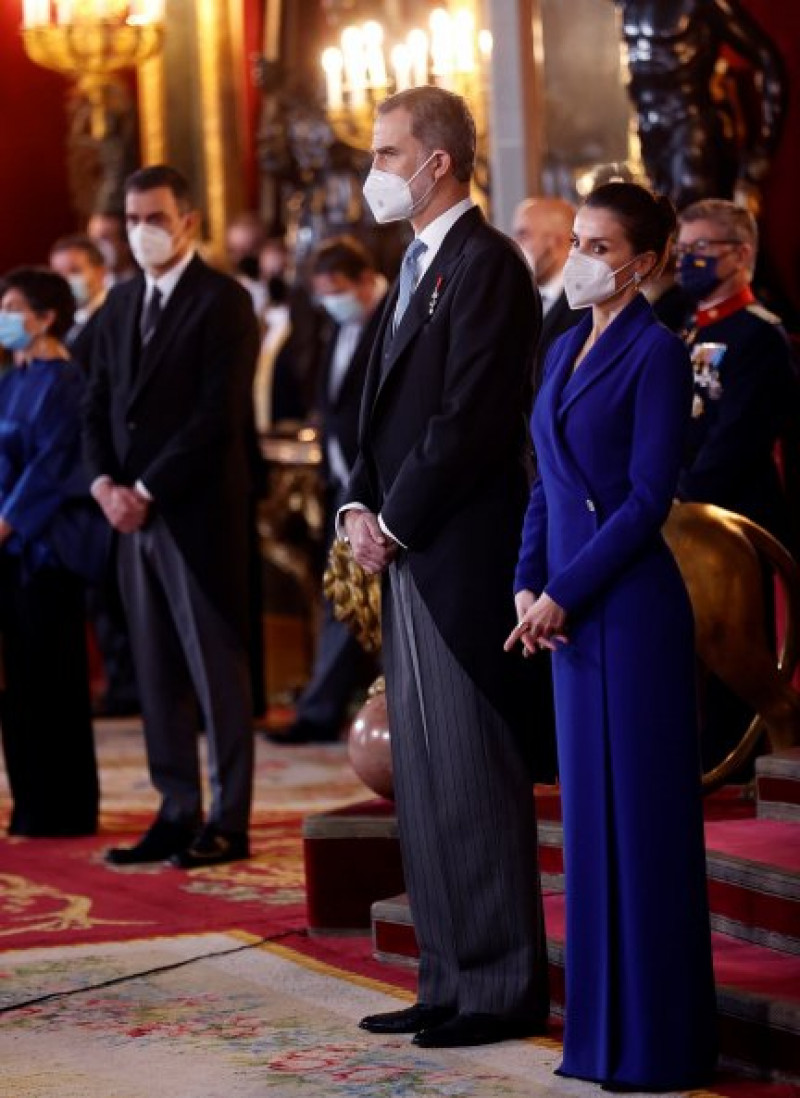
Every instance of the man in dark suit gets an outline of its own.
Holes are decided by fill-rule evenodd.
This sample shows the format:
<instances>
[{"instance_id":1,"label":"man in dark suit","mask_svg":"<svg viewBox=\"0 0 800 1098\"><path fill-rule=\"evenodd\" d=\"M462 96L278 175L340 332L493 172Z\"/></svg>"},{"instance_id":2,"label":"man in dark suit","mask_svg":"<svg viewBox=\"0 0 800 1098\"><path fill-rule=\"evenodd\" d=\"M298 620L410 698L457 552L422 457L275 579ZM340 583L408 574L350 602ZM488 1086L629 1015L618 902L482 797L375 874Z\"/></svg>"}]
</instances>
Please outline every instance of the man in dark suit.
<instances>
[{"instance_id":1,"label":"man in dark suit","mask_svg":"<svg viewBox=\"0 0 800 1098\"><path fill-rule=\"evenodd\" d=\"M248 429L251 422L251 386L258 345L257 326L248 293L232 279L207 267L194 252L192 240L199 220L183 177L168 166L155 166L134 173L126 182L126 214L130 243L144 274L110 291L98 331L85 422L85 449L94 497L119 535L118 557L120 584L129 624L140 691L151 777L163 800L158 816L144 837L131 848L111 849L106 857L115 865L170 859L177 867L192 868L247 857L253 762L252 713L247 653ZM207 732L212 797L206 825L202 827L202 790L197 748L198 702Z\"/></svg>"},{"instance_id":2,"label":"man in dark suit","mask_svg":"<svg viewBox=\"0 0 800 1098\"><path fill-rule=\"evenodd\" d=\"M409 219L415 232L381 319L366 381L357 457L339 522L360 565L384 576L383 638L398 823L406 882L420 953L418 1002L407 1010L363 1018L362 1027L377 1033L411 1033L422 1047L449 1047L487 1043L538 1032L548 1016L547 970L536 859L536 827L526 744L532 728L518 663L502 656L503 631L515 618L507 603L527 491L522 459L524 439L521 404L540 325L540 305L529 272L514 243L488 226L469 196L475 149L474 121L461 97L429 85L396 94L379 106L373 137L373 165L364 193L378 221Z\"/></svg>"},{"instance_id":3,"label":"man in dark suit","mask_svg":"<svg viewBox=\"0 0 800 1098\"><path fill-rule=\"evenodd\" d=\"M76 303L74 321L64 340L74 358L89 373L92 351L100 310L106 298L106 267L102 254L96 244L88 236L74 235L60 238L52 247L50 253L50 267L68 280Z\"/></svg>"},{"instance_id":4,"label":"man in dark suit","mask_svg":"<svg viewBox=\"0 0 800 1098\"><path fill-rule=\"evenodd\" d=\"M542 329L537 348L532 392L538 392L546 353L554 339L576 324L586 312L582 309L572 310L567 302L563 282L563 269L572 246L572 228L576 209L565 199L554 197L532 197L519 204L514 214L513 235L532 271L541 298L543 315Z\"/></svg>"},{"instance_id":5,"label":"man in dark suit","mask_svg":"<svg viewBox=\"0 0 800 1098\"><path fill-rule=\"evenodd\" d=\"M326 504L326 545L330 545L336 533L334 520L358 452L358 423L367 366L379 323L387 286L366 249L353 237L338 237L324 242L312 261L312 282L317 299L334 322L320 378L317 403L321 425ZM283 745L338 740L353 693L374 675L374 662L368 659L348 627L336 619L327 600L323 601L322 624L312 676L298 701L296 720L286 732L267 733L268 740Z\"/></svg>"}]
</instances>

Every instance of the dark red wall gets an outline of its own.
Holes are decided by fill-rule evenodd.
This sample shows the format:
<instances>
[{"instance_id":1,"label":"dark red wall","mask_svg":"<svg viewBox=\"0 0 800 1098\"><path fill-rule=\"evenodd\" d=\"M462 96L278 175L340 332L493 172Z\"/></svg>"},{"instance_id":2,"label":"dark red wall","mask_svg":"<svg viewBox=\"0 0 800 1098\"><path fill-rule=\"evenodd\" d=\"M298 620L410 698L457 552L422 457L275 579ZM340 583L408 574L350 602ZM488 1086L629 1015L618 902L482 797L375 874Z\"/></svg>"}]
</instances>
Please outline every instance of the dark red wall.
<instances>
[{"instance_id":1,"label":"dark red wall","mask_svg":"<svg viewBox=\"0 0 800 1098\"><path fill-rule=\"evenodd\" d=\"M33 64L26 56L19 31L21 19L19 0L5 0L0 7L0 185L0 272L22 263L46 261L50 243L58 236L73 229L75 222L68 196L66 160L66 119L65 96L68 84L63 77Z\"/></svg>"}]
</instances>

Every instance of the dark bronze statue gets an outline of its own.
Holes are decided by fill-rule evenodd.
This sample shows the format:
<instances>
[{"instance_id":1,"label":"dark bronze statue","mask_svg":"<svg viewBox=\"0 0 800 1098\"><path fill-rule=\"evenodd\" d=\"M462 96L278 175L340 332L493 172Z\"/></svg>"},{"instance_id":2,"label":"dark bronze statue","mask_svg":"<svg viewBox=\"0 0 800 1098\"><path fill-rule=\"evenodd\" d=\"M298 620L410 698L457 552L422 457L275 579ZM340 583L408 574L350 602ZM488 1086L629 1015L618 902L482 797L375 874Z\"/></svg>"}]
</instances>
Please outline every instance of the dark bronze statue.
<instances>
[{"instance_id":1,"label":"dark bronze statue","mask_svg":"<svg viewBox=\"0 0 800 1098\"><path fill-rule=\"evenodd\" d=\"M737 0L614 0L621 12L623 37L627 50L630 75L629 93L637 111L643 161L654 188L669 195L679 208L706 196L734 198L757 213L761 189L777 142L785 110L786 79L781 59L774 45ZM736 103L729 87L720 86L718 65L729 49L752 66L751 95Z\"/></svg>"}]
</instances>

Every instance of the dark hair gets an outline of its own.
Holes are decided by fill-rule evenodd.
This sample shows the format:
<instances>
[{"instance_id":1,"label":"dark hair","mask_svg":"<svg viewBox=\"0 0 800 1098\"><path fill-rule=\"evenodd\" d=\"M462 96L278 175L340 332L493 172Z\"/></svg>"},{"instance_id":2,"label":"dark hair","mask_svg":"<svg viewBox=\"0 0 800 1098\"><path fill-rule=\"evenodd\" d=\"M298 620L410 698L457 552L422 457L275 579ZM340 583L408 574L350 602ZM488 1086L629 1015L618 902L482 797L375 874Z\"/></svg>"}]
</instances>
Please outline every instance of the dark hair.
<instances>
[{"instance_id":1,"label":"dark hair","mask_svg":"<svg viewBox=\"0 0 800 1098\"><path fill-rule=\"evenodd\" d=\"M356 280L366 271L375 270L375 264L367 249L354 236L342 235L323 242L315 253L312 263L312 275L333 274L341 274L352 281Z\"/></svg>"},{"instance_id":2,"label":"dark hair","mask_svg":"<svg viewBox=\"0 0 800 1098\"><path fill-rule=\"evenodd\" d=\"M180 210L185 213L193 208L193 201L190 186L185 177L175 169L167 165L154 165L137 170L126 179L124 188L126 196L130 193L140 193L163 187L168 188L173 194Z\"/></svg>"},{"instance_id":3,"label":"dark hair","mask_svg":"<svg viewBox=\"0 0 800 1098\"><path fill-rule=\"evenodd\" d=\"M474 169L476 145L476 132L474 120L464 98L437 86L425 85L401 91L381 102L376 110L380 116L400 108L405 109L411 115L411 133L430 153L439 148L451 155L454 177L461 182L469 182Z\"/></svg>"},{"instance_id":4,"label":"dark hair","mask_svg":"<svg viewBox=\"0 0 800 1098\"><path fill-rule=\"evenodd\" d=\"M102 253L94 241L89 237L83 234L74 234L59 238L52 246L50 252L51 256L67 251L76 250L84 254L92 266L99 267L105 267L105 261Z\"/></svg>"},{"instance_id":5,"label":"dark hair","mask_svg":"<svg viewBox=\"0 0 800 1098\"><path fill-rule=\"evenodd\" d=\"M59 339L69 330L73 323L76 304L69 283L60 275L48 268L40 267L21 267L11 271L0 280L0 298L9 290L17 290L26 300L32 311L39 316L51 310L55 313L55 317L49 329L49 334Z\"/></svg>"},{"instance_id":6,"label":"dark hair","mask_svg":"<svg viewBox=\"0 0 800 1098\"><path fill-rule=\"evenodd\" d=\"M584 203L587 208L607 209L615 216L622 226L626 237L637 254L649 251L655 252L659 259L665 257L670 241L676 230L677 224L676 212L669 198L657 194L638 184L630 182L611 182L600 186L589 194Z\"/></svg>"}]
</instances>

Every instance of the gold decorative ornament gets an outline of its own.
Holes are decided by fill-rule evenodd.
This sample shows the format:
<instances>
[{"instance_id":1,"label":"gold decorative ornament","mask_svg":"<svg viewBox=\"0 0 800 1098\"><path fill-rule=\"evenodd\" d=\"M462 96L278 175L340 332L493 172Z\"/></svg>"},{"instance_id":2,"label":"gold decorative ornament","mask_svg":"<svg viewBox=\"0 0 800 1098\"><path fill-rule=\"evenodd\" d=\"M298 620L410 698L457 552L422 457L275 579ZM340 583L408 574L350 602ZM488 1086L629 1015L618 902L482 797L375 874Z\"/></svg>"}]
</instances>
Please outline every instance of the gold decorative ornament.
<instances>
[{"instance_id":1,"label":"gold decorative ornament","mask_svg":"<svg viewBox=\"0 0 800 1098\"><path fill-rule=\"evenodd\" d=\"M367 653L375 653L381 649L381 585L378 576L369 575L354 561L349 543L336 539L332 545L323 579L323 593L333 606L335 617L349 627Z\"/></svg>"},{"instance_id":2,"label":"gold decorative ornament","mask_svg":"<svg viewBox=\"0 0 800 1098\"><path fill-rule=\"evenodd\" d=\"M160 51L163 37L163 15L162 0L23 0L23 19L22 36L26 52L35 63L74 78L79 92L91 106L91 136L100 141L106 133L106 107L111 86L119 83L118 71L136 67Z\"/></svg>"}]
</instances>

